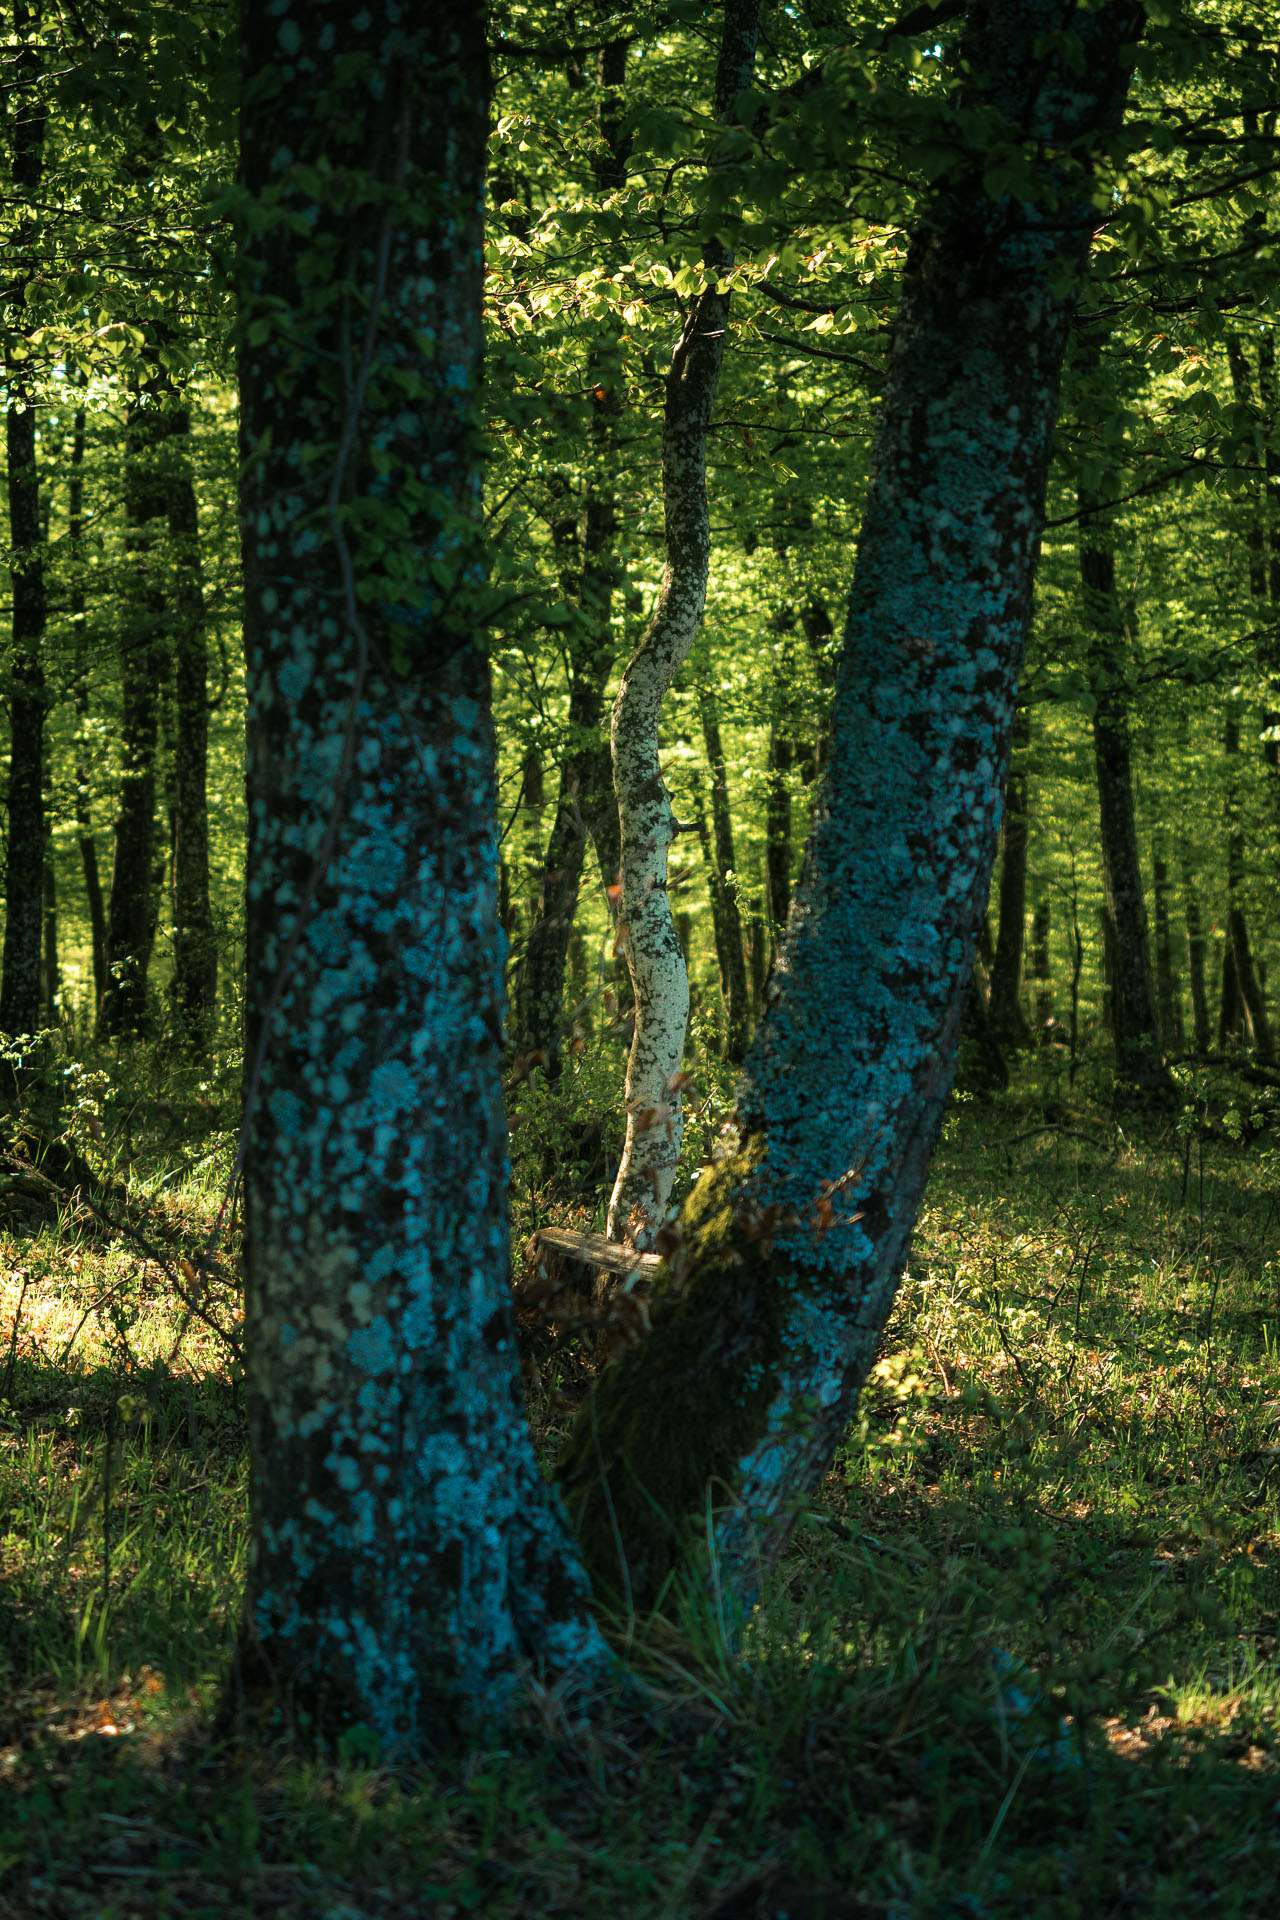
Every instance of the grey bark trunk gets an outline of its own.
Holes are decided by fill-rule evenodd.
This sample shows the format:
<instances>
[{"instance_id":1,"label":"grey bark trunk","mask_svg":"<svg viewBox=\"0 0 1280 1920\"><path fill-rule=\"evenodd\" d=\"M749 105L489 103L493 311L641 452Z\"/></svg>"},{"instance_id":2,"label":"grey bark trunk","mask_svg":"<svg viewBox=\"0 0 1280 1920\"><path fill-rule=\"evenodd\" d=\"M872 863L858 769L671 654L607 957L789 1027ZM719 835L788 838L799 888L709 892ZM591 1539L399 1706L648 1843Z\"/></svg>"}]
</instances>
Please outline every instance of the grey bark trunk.
<instances>
[{"instance_id":1,"label":"grey bark trunk","mask_svg":"<svg viewBox=\"0 0 1280 1920\"><path fill-rule=\"evenodd\" d=\"M612 712L611 743L622 848L618 938L631 976L637 1012L625 1088L627 1127L623 1153L608 1210L607 1235L646 1248L665 1219L682 1140L683 1106L678 1080L689 1010L688 975L667 895L667 856L677 828L659 763L659 727L662 701L698 632L706 596L711 555L706 486L707 437L728 325L729 297L713 280L692 304L666 378L661 471L667 560L655 610L641 646L626 669ZM717 120L724 122L752 76L760 0L727 0L713 106ZM705 264L716 274L729 263L721 245L713 240L704 247Z\"/></svg>"},{"instance_id":2,"label":"grey bark trunk","mask_svg":"<svg viewBox=\"0 0 1280 1920\"><path fill-rule=\"evenodd\" d=\"M75 790L75 816L90 925L93 990L92 1024L98 1019L107 976L107 947L106 916L93 829L92 806L93 774L89 728L89 653L85 611L83 533L83 472L86 420L83 406L74 413L68 493L68 538L72 575L70 599L73 631L74 703L76 721L74 770ZM87 384L87 376L79 375L78 385Z\"/></svg>"},{"instance_id":3,"label":"grey bark trunk","mask_svg":"<svg viewBox=\"0 0 1280 1920\"><path fill-rule=\"evenodd\" d=\"M1094 216L1078 173L1049 215L985 198L978 171L938 191L911 244L858 555L827 774L788 932L737 1101L738 1146L694 1191L668 1246L649 1339L607 1373L570 1440L561 1473L595 1579L652 1605L699 1538L713 1532L719 1590L748 1602L791 1529L798 1503L824 1475L890 1309L946 1096L995 846L1013 705L1028 615L1069 304L1042 268L1051 258L1082 270ZM1014 141L1045 140L1061 155L1118 114L1127 76L1118 61L1141 21L1130 5L1072 14L1085 65L1069 82L1039 38L1064 24L1052 0L975 0L961 52L974 76L965 93L1005 113Z\"/></svg>"},{"instance_id":4,"label":"grey bark trunk","mask_svg":"<svg viewBox=\"0 0 1280 1920\"><path fill-rule=\"evenodd\" d=\"M1179 852L1183 894L1188 980L1192 1009L1192 1036L1196 1055L1202 1059L1210 1051L1211 1033L1206 985L1206 946L1194 868L1189 841L1184 834L1179 834Z\"/></svg>"},{"instance_id":5,"label":"grey bark trunk","mask_svg":"<svg viewBox=\"0 0 1280 1920\"><path fill-rule=\"evenodd\" d=\"M210 900L207 784L208 718L206 617L200 565L198 511L189 457L190 412L180 407L171 417L171 450L174 457L168 475L168 518L177 584L173 605L174 703L174 777L172 903L174 966L171 992L179 1029L189 1047L203 1053L210 1043L216 1007L218 957Z\"/></svg>"},{"instance_id":6,"label":"grey bark trunk","mask_svg":"<svg viewBox=\"0 0 1280 1920\"><path fill-rule=\"evenodd\" d=\"M478 555L474 417L481 348L482 192L488 89L482 8L464 3L406 14L393 0L331 0L322 37L307 11L254 0L242 10L242 69L254 82L242 120L242 177L260 204L276 195L292 223L244 233L245 310L240 359L248 684L247 1103L245 1179L246 1379L252 1466L252 1562L239 1672L255 1714L303 1716L322 1739L357 1721L372 1730L387 1764L423 1758L457 1731L504 1719L527 1680L584 1682L609 1670L570 1533L534 1454L523 1410L510 1294L492 737L488 670L465 594ZM382 515L416 565L414 601L383 565ZM310 274L316 247L328 250L354 289L347 313ZM284 310L289 323L254 343L254 320ZM321 493L299 484L300 470L325 476ZM349 180L369 180L370 199L349 193ZM441 560L455 589L440 598ZM400 381L416 369L411 407Z\"/></svg>"}]
</instances>

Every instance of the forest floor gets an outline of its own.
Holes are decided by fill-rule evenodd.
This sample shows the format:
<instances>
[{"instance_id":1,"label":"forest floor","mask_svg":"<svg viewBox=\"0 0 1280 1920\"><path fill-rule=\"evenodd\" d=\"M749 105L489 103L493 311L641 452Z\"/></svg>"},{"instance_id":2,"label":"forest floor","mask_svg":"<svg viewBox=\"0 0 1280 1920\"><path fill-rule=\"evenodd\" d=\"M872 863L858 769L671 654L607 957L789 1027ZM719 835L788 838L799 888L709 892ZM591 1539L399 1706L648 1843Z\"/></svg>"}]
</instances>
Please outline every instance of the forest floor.
<instances>
[{"instance_id":1,"label":"forest floor","mask_svg":"<svg viewBox=\"0 0 1280 1920\"><path fill-rule=\"evenodd\" d=\"M738 1653L708 1600L636 1651L669 1708L662 1728L625 1721L550 1747L534 1738L449 1771L389 1774L355 1737L330 1765L266 1751L238 1764L214 1746L210 1727L244 1571L247 1470L231 1278L190 1318L175 1290L218 1210L228 1151L171 1178L183 1155L132 1166L138 1239L101 1234L86 1216L50 1226L9 1211L0 1245L0 1919L240 1916L350 1920L462 1915L827 1920L1157 1914L1197 1904L1218 1916L1274 1916L1280 1879L1280 1521L1280 1131L1258 1130L1249 1086L1224 1073L1188 1076L1181 1120L1132 1125L1042 1085L953 1106L884 1354L858 1422ZM563 1398L534 1409L550 1439Z\"/></svg>"}]
</instances>

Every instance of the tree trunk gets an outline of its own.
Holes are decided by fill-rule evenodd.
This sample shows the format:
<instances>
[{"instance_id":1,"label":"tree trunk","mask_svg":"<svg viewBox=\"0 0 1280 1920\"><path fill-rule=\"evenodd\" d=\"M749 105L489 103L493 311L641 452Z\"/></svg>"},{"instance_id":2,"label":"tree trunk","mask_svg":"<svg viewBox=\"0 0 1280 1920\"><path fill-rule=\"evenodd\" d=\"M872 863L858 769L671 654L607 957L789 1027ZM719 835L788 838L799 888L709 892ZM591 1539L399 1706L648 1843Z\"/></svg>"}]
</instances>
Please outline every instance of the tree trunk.
<instances>
[{"instance_id":1,"label":"tree trunk","mask_svg":"<svg viewBox=\"0 0 1280 1920\"><path fill-rule=\"evenodd\" d=\"M10 752L7 787L7 843L4 880L6 915L0 978L0 1031L7 1035L34 1034L40 1025L43 882L46 836L43 796L44 727L46 700L43 659L46 603L36 442L35 396L26 359L11 359L7 368L6 449L11 548L12 632L9 677ZM13 112L11 176L17 228L8 324L13 341L22 335L27 280L34 271L35 217L23 198L39 193L43 171L46 113L34 89L42 68L37 48L23 43L9 69L21 88ZM22 35L32 25L32 8L17 0L13 23Z\"/></svg>"},{"instance_id":2,"label":"tree trunk","mask_svg":"<svg viewBox=\"0 0 1280 1920\"><path fill-rule=\"evenodd\" d=\"M626 1077L627 1136L608 1211L607 1235L647 1247L665 1218L681 1144L684 1111L678 1081L688 1016L688 978L667 895L667 853L678 829L658 760L661 703L698 632L706 597L711 549L706 484L707 438L728 323L729 295L718 291L715 277L729 262L719 241L708 241L703 256L712 278L689 312L666 379L662 460L666 564L655 610L646 635L623 677L612 715L611 745L622 842L619 941L630 971L636 1004L635 1028ZM752 76L760 0L727 0L715 88L714 115L724 123Z\"/></svg>"},{"instance_id":3,"label":"tree trunk","mask_svg":"<svg viewBox=\"0 0 1280 1920\"><path fill-rule=\"evenodd\" d=\"M1234 990L1247 1017L1259 1063L1270 1066L1274 1062L1274 1045L1263 991L1253 959L1242 898L1244 874L1245 844L1239 817L1238 768L1240 753L1238 698L1228 694L1224 727L1224 751L1227 758L1226 804L1227 836L1227 926ZM1224 1023L1227 1003L1226 982L1224 974Z\"/></svg>"},{"instance_id":4,"label":"tree trunk","mask_svg":"<svg viewBox=\"0 0 1280 1920\"><path fill-rule=\"evenodd\" d=\"M770 932L775 952L781 944L785 932L791 896L791 863L792 813L790 777L794 761L794 741L791 733L786 692L781 682L776 689L767 756L766 827L765 862L766 901Z\"/></svg>"},{"instance_id":5,"label":"tree trunk","mask_svg":"<svg viewBox=\"0 0 1280 1920\"><path fill-rule=\"evenodd\" d=\"M72 577L70 597L73 637L75 732L74 765L76 829L85 885L90 928L93 989L93 1024L97 1021L107 978L106 919L92 821L92 745L89 735L89 651L85 614L83 538L83 470L85 439L85 410L79 406L74 414L68 493L68 535ZM87 376L81 374L76 381L81 386L87 385Z\"/></svg>"},{"instance_id":6,"label":"tree trunk","mask_svg":"<svg viewBox=\"0 0 1280 1920\"><path fill-rule=\"evenodd\" d=\"M510 1293L492 733L488 668L468 595L479 555L475 414L481 345L482 193L488 94L483 14L475 3L405 13L393 0L329 0L320 17L253 0L242 11L242 179L274 223L246 229L240 357L248 704L246 1383L251 1445L253 1558L239 1672L259 1714L280 1706L325 1739L352 1722L369 1727L387 1764L423 1758L457 1731L504 1718L524 1678L581 1680L609 1667L565 1518L540 1473L522 1408ZM318 248L351 290L348 311L314 268ZM389 542L416 567L412 579L384 567Z\"/></svg>"},{"instance_id":7,"label":"tree trunk","mask_svg":"<svg viewBox=\"0 0 1280 1920\"><path fill-rule=\"evenodd\" d=\"M739 1064L744 1057L750 1032L751 1013L739 900L739 887L727 775L719 721L718 701L714 687L704 677L697 686L701 727L710 770L713 842L703 835L725 1024L722 1054L725 1060Z\"/></svg>"},{"instance_id":8,"label":"tree trunk","mask_svg":"<svg viewBox=\"0 0 1280 1920\"><path fill-rule=\"evenodd\" d=\"M1052 993L1050 955L1051 905L1048 894L1044 893L1037 899L1032 916L1029 968L1033 989L1035 1025L1041 1042L1047 1038L1054 1023L1054 1009Z\"/></svg>"},{"instance_id":9,"label":"tree trunk","mask_svg":"<svg viewBox=\"0 0 1280 1920\"><path fill-rule=\"evenodd\" d=\"M1015 710L1001 839L998 935L990 977L988 1016L995 1040L1004 1048L1020 1049L1030 1043L1030 1030L1021 1004L1022 964L1025 918L1028 836L1028 792L1026 758L1031 733L1029 709L1022 707Z\"/></svg>"},{"instance_id":10,"label":"tree trunk","mask_svg":"<svg viewBox=\"0 0 1280 1920\"><path fill-rule=\"evenodd\" d=\"M1127 651L1131 644L1116 584L1113 539L1096 496L1081 484L1078 488L1080 561L1085 617L1091 632L1090 651L1095 706L1093 732L1105 898L1111 941L1111 1024L1115 1055L1116 1099L1172 1105L1177 1099L1161 1053L1135 817L1128 706ZM1096 374L1101 358L1092 347L1081 354L1081 367Z\"/></svg>"},{"instance_id":11,"label":"tree trunk","mask_svg":"<svg viewBox=\"0 0 1280 1920\"><path fill-rule=\"evenodd\" d=\"M1211 1036L1206 985L1206 945L1189 841L1185 835L1179 833L1179 849L1183 896L1188 978L1193 1020L1193 1042L1196 1056L1203 1059L1210 1050Z\"/></svg>"},{"instance_id":12,"label":"tree trunk","mask_svg":"<svg viewBox=\"0 0 1280 1920\"><path fill-rule=\"evenodd\" d=\"M169 532L172 540L178 584L173 606L174 642L174 808L172 893L174 965L171 993L180 1031L189 1046L201 1054L209 1046L216 1007L218 957L209 894L207 774L208 695L205 608L201 576L197 503L188 456L190 413L184 406L171 415L171 446L174 457L167 478Z\"/></svg>"},{"instance_id":13,"label":"tree trunk","mask_svg":"<svg viewBox=\"0 0 1280 1920\"><path fill-rule=\"evenodd\" d=\"M571 745L561 764L555 817L547 846L539 907L526 946L519 1001L519 1044L526 1053L543 1053L549 1078L558 1075L563 1041L564 978L588 838L594 842L605 890L617 884L620 852L610 750L602 732L605 692L615 659L610 619L619 566L615 555L617 439L623 408L617 367L598 351L589 357L586 384L591 397L588 466L580 525L574 529L581 556L578 574L565 582L565 593L576 597L576 619L570 631L568 738ZM599 54L597 127L601 143L590 158L594 187L599 197L625 186L628 148L620 89L624 81L628 43L620 40L604 46Z\"/></svg>"},{"instance_id":14,"label":"tree trunk","mask_svg":"<svg viewBox=\"0 0 1280 1920\"><path fill-rule=\"evenodd\" d=\"M156 406L138 405L136 396L126 422L125 493L127 527L125 545L134 615L121 639L121 788L115 831L107 926L108 975L100 1009L99 1031L106 1038L145 1034L149 1026L148 977L157 919L155 807L160 690L167 673L165 622L167 607L159 549L170 505L164 470L164 446L172 427L170 417Z\"/></svg>"},{"instance_id":15,"label":"tree trunk","mask_svg":"<svg viewBox=\"0 0 1280 1920\"><path fill-rule=\"evenodd\" d=\"M1050 212L985 198L979 167L937 191L910 246L858 555L825 785L766 1015L749 1054L736 1109L737 1145L690 1195L654 1293L652 1335L604 1376L567 1445L560 1475L599 1587L652 1606L698 1540L713 1536L717 1591L748 1603L791 1529L798 1504L824 1475L891 1307L947 1093L996 842L1012 712L1026 630L1070 301L1042 269L1051 259L1082 271L1094 214L1076 161ZM1071 15L1085 67L1064 86L1057 55L1039 39L1064 24L1051 0L974 0L960 54L972 73L963 104L1005 110L1013 144L1048 142L1061 168L1120 107L1120 50L1136 36L1141 15L1127 4Z\"/></svg>"},{"instance_id":16,"label":"tree trunk","mask_svg":"<svg viewBox=\"0 0 1280 1920\"><path fill-rule=\"evenodd\" d=\"M1182 1012L1173 959L1173 947L1169 906L1170 886L1165 833L1158 828L1153 834L1152 855L1156 981L1160 1025L1169 1045L1181 1049L1184 1039Z\"/></svg>"}]
</instances>

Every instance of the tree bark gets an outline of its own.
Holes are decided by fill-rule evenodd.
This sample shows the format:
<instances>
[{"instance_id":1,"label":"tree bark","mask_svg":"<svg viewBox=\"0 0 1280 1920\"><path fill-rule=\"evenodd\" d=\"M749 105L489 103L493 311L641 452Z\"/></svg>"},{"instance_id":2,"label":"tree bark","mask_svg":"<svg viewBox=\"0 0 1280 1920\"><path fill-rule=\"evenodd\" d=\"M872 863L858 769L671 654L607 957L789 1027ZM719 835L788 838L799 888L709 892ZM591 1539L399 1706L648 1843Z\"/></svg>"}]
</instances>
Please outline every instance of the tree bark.
<instances>
[{"instance_id":1,"label":"tree bark","mask_svg":"<svg viewBox=\"0 0 1280 1920\"><path fill-rule=\"evenodd\" d=\"M765 868L766 902L770 931L775 952L781 944L785 932L791 897L791 865L792 811L790 778L794 762L794 743L787 711L787 693L781 681L776 688L767 755Z\"/></svg>"},{"instance_id":2,"label":"tree bark","mask_svg":"<svg viewBox=\"0 0 1280 1920\"><path fill-rule=\"evenodd\" d=\"M652 1335L606 1374L569 1440L560 1475L598 1586L651 1606L710 1533L718 1591L748 1604L792 1527L797 1505L824 1475L891 1307L948 1087L996 842L1011 719L1027 622L1070 301L1043 270L1050 258L1082 271L1094 219L1083 173L1090 132L1117 117L1126 81L1119 60L1141 23L1128 4L1070 15L1085 67L1069 81L1039 38L1064 24L1051 0L975 0L960 53L972 74L963 104L1001 110L1014 143L1047 142L1064 169L1052 213L986 197L979 165L938 190L911 244L858 555L825 785L768 1007L747 1061L736 1109L737 1144L689 1197L654 1294Z\"/></svg>"},{"instance_id":3,"label":"tree bark","mask_svg":"<svg viewBox=\"0 0 1280 1920\"><path fill-rule=\"evenodd\" d=\"M1015 710L1001 839L998 934L990 978L988 1017L995 1038L1000 1047L1018 1049L1030 1044L1030 1032L1021 1001L1022 965L1025 919L1028 837L1028 793L1026 759L1031 734L1029 709L1022 707Z\"/></svg>"},{"instance_id":4,"label":"tree bark","mask_svg":"<svg viewBox=\"0 0 1280 1920\"><path fill-rule=\"evenodd\" d=\"M160 691L167 673L165 619L168 606L160 547L170 505L164 471L164 448L171 429L171 418L157 406L142 405L139 390L127 417L124 484L127 527L125 545L133 618L126 623L120 646L121 696L121 783L115 830L107 925L107 978L99 1013L99 1031L104 1038L123 1038L143 1034L149 1029L148 976L158 916L155 815Z\"/></svg>"},{"instance_id":5,"label":"tree bark","mask_svg":"<svg viewBox=\"0 0 1280 1920\"><path fill-rule=\"evenodd\" d=\"M218 956L210 901L207 798L208 714L206 616L200 564L198 509L189 458L190 411L182 406L171 415L171 465L167 476L168 518L177 582L172 608L174 669L174 805L172 886L174 965L171 993L179 1029L189 1047L202 1054L209 1046L216 1007Z\"/></svg>"},{"instance_id":6,"label":"tree bark","mask_svg":"<svg viewBox=\"0 0 1280 1920\"><path fill-rule=\"evenodd\" d=\"M4 879L6 918L0 977L0 1032L10 1035L34 1034L40 1025L43 885L46 838L43 777L46 696L43 660L46 602L36 440L35 396L27 360L10 356L7 369L6 450L11 547L12 631L9 673L10 749L7 788L7 844ZM19 205L14 284L10 293L9 338L16 342L22 334L27 280L35 272L36 215L30 201L39 193L43 175L46 111L35 90L41 71L40 54L24 42L10 68L20 88L14 110L11 169L13 194ZM33 21L33 9L16 0L13 24L23 34Z\"/></svg>"},{"instance_id":7,"label":"tree bark","mask_svg":"<svg viewBox=\"0 0 1280 1920\"><path fill-rule=\"evenodd\" d=\"M624 673L612 714L611 745L622 845L619 941L631 975L637 1010L626 1079L627 1136L608 1211L607 1236L647 1248L665 1218L681 1144L684 1112L678 1080L689 1010L687 966L674 927L667 891L667 854L678 829L658 760L661 703L698 632L706 596L711 551L706 481L707 438L728 325L729 296L713 277L689 312L666 379L662 455L666 564L655 610L643 642ZM760 0L727 0L715 85L714 116L724 123L753 72ZM713 239L704 246L704 263L714 277L729 264L723 247Z\"/></svg>"},{"instance_id":8,"label":"tree bark","mask_svg":"<svg viewBox=\"0 0 1280 1920\"><path fill-rule=\"evenodd\" d=\"M1173 958L1173 943L1171 930L1169 873L1165 834L1158 828L1152 835L1152 859L1156 982L1160 1025L1169 1045L1181 1049L1184 1038L1182 1011Z\"/></svg>"},{"instance_id":9,"label":"tree bark","mask_svg":"<svg viewBox=\"0 0 1280 1920\"><path fill-rule=\"evenodd\" d=\"M1226 797L1227 849L1227 928L1234 990L1247 1017L1259 1063L1270 1066L1275 1059L1274 1045L1265 998L1252 954L1242 898L1245 863L1245 842L1240 820L1238 783L1240 750L1239 703L1236 695L1228 694L1224 726L1224 750L1227 760ZM1224 974L1224 1022L1228 999L1226 978Z\"/></svg>"},{"instance_id":10,"label":"tree bark","mask_svg":"<svg viewBox=\"0 0 1280 1920\"><path fill-rule=\"evenodd\" d=\"M610 618L619 568L615 554L617 439L623 409L618 370L606 354L596 352L588 359L587 386L591 399L588 466L577 536L581 566L564 588L576 598L576 619L570 633L568 732L570 749L561 762L556 810L546 852L539 907L526 945L519 1003L519 1042L523 1051L544 1054L549 1078L558 1075L564 1034L563 1009L565 971L588 839L594 842L605 890L617 884L620 850L610 751L603 734L604 695L615 658ZM628 42L619 40L603 47L599 53L597 127L601 143L590 159L595 192L599 197L625 187L628 150L620 88L624 83Z\"/></svg>"},{"instance_id":11,"label":"tree bark","mask_svg":"<svg viewBox=\"0 0 1280 1920\"><path fill-rule=\"evenodd\" d=\"M1117 1100L1172 1105L1177 1098L1162 1058L1134 809L1126 655L1130 641L1116 583L1113 538L1096 496L1081 484L1078 488L1080 563L1085 617L1091 631L1090 658L1094 700L1093 733L1106 910L1111 938L1111 1025L1115 1056L1115 1091ZM1091 348L1081 357L1084 368L1096 373L1101 357Z\"/></svg>"},{"instance_id":12,"label":"tree bark","mask_svg":"<svg viewBox=\"0 0 1280 1920\"><path fill-rule=\"evenodd\" d=\"M1198 1058L1204 1058L1210 1050L1211 1034L1206 986L1206 945L1190 844L1185 834L1179 833L1179 848L1184 910L1188 980L1192 1009L1194 1050Z\"/></svg>"},{"instance_id":13,"label":"tree bark","mask_svg":"<svg viewBox=\"0 0 1280 1920\"><path fill-rule=\"evenodd\" d=\"M1033 984L1035 1025L1041 1042L1047 1039L1054 1022L1054 1007L1052 993L1050 955L1051 903L1047 893L1042 893L1036 902L1032 916L1029 976Z\"/></svg>"},{"instance_id":14,"label":"tree bark","mask_svg":"<svg viewBox=\"0 0 1280 1920\"><path fill-rule=\"evenodd\" d=\"M77 837L85 884L90 927L93 989L92 1016L96 1025L107 978L106 916L93 829L91 743L89 736L89 651L85 611L83 528L83 473L86 419L82 405L74 413L68 491L68 537L72 576L70 598L73 634L74 702L76 720L74 772ZM80 375L78 385L87 385L87 376Z\"/></svg>"},{"instance_id":15,"label":"tree bark","mask_svg":"<svg viewBox=\"0 0 1280 1920\"><path fill-rule=\"evenodd\" d=\"M704 677L697 688L701 729L710 772L712 838L703 836L725 1024L722 1055L728 1062L742 1063L750 1034L751 1011L739 898L739 886L728 785L716 690Z\"/></svg>"},{"instance_id":16,"label":"tree bark","mask_svg":"<svg viewBox=\"0 0 1280 1920\"><path fill-rule=\"evenodd\" d=\"M483 11L474 3L412 12L388 0L251 1L242 12L242 177L265 224L245 228L240 359L248 706L247 1060L245 1177L246 1385L251 1445L253 1554L239 1674L258 1715L280 1707L325 1739L353 1721L371 1728L386 1764L423 1758L455 1733L505 1718L526 1678L581 1681L610 1669L563 1512L540 1474L522 1407L509 1282L493 746L488 668L471 599L479 554L476 403L482 335L482 188L488 97ZM389 542L412 574L385 568Z\"/></svg>"}]
</instances>

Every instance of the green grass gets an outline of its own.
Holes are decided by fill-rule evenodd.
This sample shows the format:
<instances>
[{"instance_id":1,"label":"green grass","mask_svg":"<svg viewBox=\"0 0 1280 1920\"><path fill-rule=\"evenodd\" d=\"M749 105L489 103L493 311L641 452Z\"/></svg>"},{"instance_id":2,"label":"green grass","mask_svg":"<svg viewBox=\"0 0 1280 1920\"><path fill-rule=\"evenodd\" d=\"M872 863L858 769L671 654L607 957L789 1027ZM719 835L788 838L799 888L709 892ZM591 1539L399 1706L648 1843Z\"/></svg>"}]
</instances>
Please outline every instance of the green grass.
<instances>
[{"instance_id":1,"label":"green grass","mask_svg":"<svg viewBox=\"0 0 1280 1920\"><path fill-rule=\"evenodd\" d=\"M204 1321L186 1326L162 1267L134 1244L38 1235L0 1241L0 1686L0 1920L38 1916L408 1915L817 1916L1081 1916L1183 1912L1271 1916L1280 1869L1280 1527L1280 1156L1265 1129L1252 1140L1247 1088L1189 1082L1187 1128L1119 1127L1100 1112L1017 1092L994 1104L960 1103L947 1126L899 1304L858 1421L737 1654L708 1595L692 1596L682 1629L653 1630L637 1653L666 1706L658 1725L627 1708L589 1730L539 1727L457 1769L390 1776L352 1750L325 1767L268 1749L235 1764L213 1746L209 1725L244 1575L246 1470L235 1360ZM148 1239L160 1250L194 1249L218 1202L215 1175L197 1168L184 1185L150 1188ZM234 1333L234 1297L214 1292L212 1319ZM561 1415L536 1408L549 1437Z\"/></svg>"}]
</instances>

